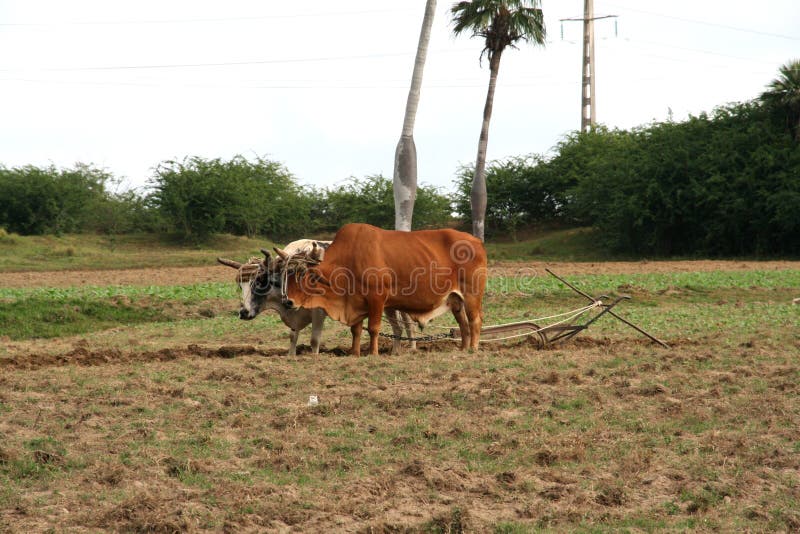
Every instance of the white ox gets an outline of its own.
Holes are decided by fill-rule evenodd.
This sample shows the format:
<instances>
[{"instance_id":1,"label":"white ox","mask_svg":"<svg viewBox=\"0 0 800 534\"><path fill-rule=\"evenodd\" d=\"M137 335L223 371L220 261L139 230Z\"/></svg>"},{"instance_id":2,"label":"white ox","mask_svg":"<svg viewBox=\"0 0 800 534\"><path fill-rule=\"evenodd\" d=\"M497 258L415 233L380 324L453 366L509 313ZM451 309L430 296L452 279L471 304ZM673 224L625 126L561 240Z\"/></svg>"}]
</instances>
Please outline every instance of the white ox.
<instances>
[{"instance_id":1,"label":"white ox","mask_svg":"<svg viewBox=\"0 0 800 534\"><path fill-rule=\"evenodd\" d=\"M316 261L321 261L327 248L332 242L307 239L301 239L288 244L280 253L278 257L273 260L269 252L263 249L264 259L254 258L243 264L232 260L217 258L218 263L237 269L238 273L236 279L242 290L241 305L239 316L241 320L252 320L263 310L274 310L278 312L283 323L290 328L290 343L288 355L295 356L299 332L312 324L311 341L312 354L318 354L324 321L327 315L322 308L305 309L301 308L292 309L282 304L281 283L281 275L286 257L306 258ZM404 314L392 309L386 309L385 314L395 337L393 341L392 355L400 352L400 339L405 325L407 337L413 337L414 329L410 319ZM417 348L412 340L411 349Z\"/></svg>"}]
</instances>

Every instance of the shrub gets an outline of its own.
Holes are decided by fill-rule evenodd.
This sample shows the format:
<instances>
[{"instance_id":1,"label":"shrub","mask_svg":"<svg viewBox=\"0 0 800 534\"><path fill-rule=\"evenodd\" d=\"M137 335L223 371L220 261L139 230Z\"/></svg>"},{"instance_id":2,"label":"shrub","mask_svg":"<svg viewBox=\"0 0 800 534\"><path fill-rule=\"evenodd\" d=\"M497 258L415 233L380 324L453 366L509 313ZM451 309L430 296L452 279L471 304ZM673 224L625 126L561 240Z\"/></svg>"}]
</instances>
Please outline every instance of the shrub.
<instances>
[{"instance_id":1,"label":"shrub","mask_svg":"<svg viewBox=\"0 0 800 534\"><path fill-rule=\"evenodd\" d=\"M392 181L380 175L373 175L363 179L351 178L339 186L316 192L316 201L313 213L314 221L320 230L333 231L350 222L361 222L387 229L393 229L395 220L394 201ZM449 199L433 186L420 184L417 189L412 225L413 229L446 226L451 220L451 208Z\"/></svg>"},{"instance_id":2,"label":"shrub","mask_svg":"<svg viewBox=\"0 0 800 534\"><path fill-rule=\"evenodd\" d=\"M17 243L17 240L15 234L11 234L4 228L0 226L0 244L12 245Z\"/></svg>"},{"instance_id":3,"label":"shrub","mask_svg":"<svg viewBox=\"0 0 800 534\"><path fill-rule=\"evenodd\" d=\"M252 236L263 234L279 237L294 235L307 230L311 205L310 194L298 185L295 179L281 164L261 158L251 161L237 155L229 161L219 159L207 160L197 157L185 159L181 162L167 161L158 166L150 183L151 189L148 200L161 214L170 228L188 239L203 240L216 231Z\"/></svg>"},{"instance_id":4,"label":"shrub","mask_svg":"<svg viewBox=\"0 0 800 534\"><path fill-rule=\"evenodd\" d=\"M89 165L77 164L74 168L57 170L54 166L43 168L31 166L10 169L0 168L0 224L10 231L26 235L57 234L84 231L93 217L95 207L107 198L106 185L113 177L107 172Z\"/></svg>"}]
</instances>

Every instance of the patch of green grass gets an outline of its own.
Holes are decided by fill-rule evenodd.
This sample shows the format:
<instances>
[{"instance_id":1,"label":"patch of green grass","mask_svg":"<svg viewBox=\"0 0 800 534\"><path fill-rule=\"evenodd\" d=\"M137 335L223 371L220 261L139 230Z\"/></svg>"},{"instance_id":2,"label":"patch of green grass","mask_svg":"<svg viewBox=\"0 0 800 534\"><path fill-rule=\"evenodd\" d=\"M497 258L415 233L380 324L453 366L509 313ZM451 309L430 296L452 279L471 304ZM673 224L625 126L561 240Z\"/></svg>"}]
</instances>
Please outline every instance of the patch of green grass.
<instances>
[{"instance_id":1,"label":"patch of green grass","mask_svg":"<svg viewBox=\"0 0 800 534\"><path fill-rule=\"evenodd\" d=\"M526 232L519 235L517 240L509 241L496 238L489 238L485 244L489 258L496 260L526 260L549 261L595 261L621 258L615 256L599 244L596 238L596 231L590 228L573 228L560 230L543 230L539 232Z\"/></svg>"},{"instance_id":2,"label":"patch of green grass","mask_svg":"<svg viewBox=\"0 0 800 534\"><path fill-rule=\"evenodd\" d=\"M259 247L270 248L274 244L266 238L250 238L227 235L216 235L201 245L183 243L169 235L147 234L114 235L110 236L89 234L54 236L19 236L15 234L6 234L6 239L0 239L0 271L42 271L72 269L118 269L175 266L199 266L213 264L215 256L227 256L242 259L250 255L259 255Z\"/></svg>"},{"instance_id":3,"label":"patch of green grass","mask_svg":"<svg viewBox=\"0 0 800 534\"><path fill-rule=\"evenodd\" d=\"M693 491L687 489L682 491L680 495L680 500L686 503L688 513L704 512L710 507L718 506L726 496L732 495L732 491L728 488L717 487L707 484L703 488Z\"/></svg>"},{"instance_id":4,"label":"patch of green grass","mask_svg":"<svg viewBox=\"0 0 800 534\"><path fill-rule=\"evenodd\" d=\"M800 309L792 307L780 290L800 286L800 270L778 271L758 271L616 275L586 275L570 277L570 281L590 294L634 292L634 300L624 302L619 309L625 316L647 328L669 331L680 325L684 334L716 331L735 325L742 330L772 323L785 324L796 321ZM173 320L163 309L169 305L192 305L214 300L229 300L234 309L239 289L228 283L199 283L195 284L164 286L120 286L49 288L0 288L0 334L16 339L59 336L83 333L116 326ZM545 275L514 277L496 277L489 280L485 307L489 324L547 316L577 308L586 304L557 280ZM603 320L600 329L619 330L622 326L613 321ZM277 314L269 313L263 315L271 325L278 323ZM448 317L444 317L433 328L455 323ZM662 294L672 289L675 294Z\"/></svg>"},{"instance_id":5,"label":"patch of green grass","mask_svg":"<svg viewBox=\"0 0 800 534\"><path fill-rule=\"evenodd\" d=\"M121 298L138 299L148 298L164 301L178 301L186 304L200 302L211 299L224 298L238 298L240 290L232 284L209 282L205 283L165 286L79 286L63 288L48 287L26 288L0 288L0 300L11 300L27 298L39 298L54 301L77 298L86 299L117 299Z\"/></svg>"},{"instance_id":6,"label":"patch of green grass","mask_svg":"<svg viewBox=\"0 0 800 534\"><path fill-rule=\"evenodd\" d=\"M0 227L0 245L15 245L18 241L20 236L14 233L10 233L4 228Z\"/></svg>"},{"instance_id":7,"label":"patch of green grass","mask_svg":"<svg viewBox=\"0 0 800 534\"><path fill-rule=\"evenodd\" d=\"M655 532L667 528L667 525L664 521L645 517L635 517L616 520L611 520L604 524L586 525L582 525L574 532L585 534L601 534L645 532Z\"/></svg>"},{"instance_id":8,"label":"patch of green grass","mask_svg":"<svg viewBox=\"0 0 800 534\"><path fill-rule=\"evenodd\" d=\"M458 507L453 507L450 511L435 518L422 526L422 532L429 534L442 534L459 533L465 531L465 523L464 512Z\"/></svg>"},{"instance_id":9,"label":"patch of green grass","mask_svg":"<svg viewBox=\"0 0 800 534\"><path fill-rule=\"evenodd\" d=\"M494 534L526 534L536 532L536 530L533 526L515 522L501 522L494 526Z\"/></svg>"},{"instance_id":10,"label":"patch of green grass","mask_svg":"<svg viewBox=\"0 0 800 534\"><path fill-rule=\"evenodd\" d=\"M100 329L121 325L131 325L146 322L171 320L159 310L90 299L74 298L50 300L40 297L34 297L8 302L0 300L0 336L6 336L13 340L36 338L49 338L84 333Z\"/></svg>"},{"instance_id":11,"label":"patch of green grass","mask_svg":"<svg viewBox=\"0 0 800 534\"><path fill-rule=\"evenodd\" d=\"M23 443L23 449L12 457L0 461L0 474L12 481L18 482L48 478L58 471L77 466L72 462L68 461L66 448L61 442L47 435L47 437L29 439Z\"/></svg>"},{"instance_id":12,"label":"patch of green grass","mask_svg":"<svg viewBox=\"0 0 800 534\"><path fill-rule=\"evenodd\" d=\"M226 256L241 260L251 255L259 255L259 248L271 248L275 243L265 238L250 238L227 235L217 235L200 245L183 243L172 236L153 234L101 235L88 234L53 236L21 236L5 233L0 238L0 271L36 271L74 269L114 269L177 266L198 266L211 264L216 256ZM554 231L550 230L524 235L520 241L502 242L490 239L486 246L492 259L523 259L575 261L608 259L611 254L598 246L591 229L579 228Z\"/></svg>"},{"instance_id":13,"label":"patch of green grass","mask_svg":"<svg viewBox=\"0 0 800 534\"><path fill-rule=\"evenodd\" d=\"M795 288L800 286L800 270L794 269L769 271L723 271L658 273L573 275L565 278L574 286L592 295L603 293L631 294L643 291L653 293L666 292L670 290L677 291L684 301L688 293L695 299L699 296L690 294L723 289L750 289L754 288L771 289ZM487 284L487 292L510 296L525 295L549 296L572 292L558 280L543 271L537 273L535 270L512 277L507 276L490 278Z\"/></svg>"}]
</instances>

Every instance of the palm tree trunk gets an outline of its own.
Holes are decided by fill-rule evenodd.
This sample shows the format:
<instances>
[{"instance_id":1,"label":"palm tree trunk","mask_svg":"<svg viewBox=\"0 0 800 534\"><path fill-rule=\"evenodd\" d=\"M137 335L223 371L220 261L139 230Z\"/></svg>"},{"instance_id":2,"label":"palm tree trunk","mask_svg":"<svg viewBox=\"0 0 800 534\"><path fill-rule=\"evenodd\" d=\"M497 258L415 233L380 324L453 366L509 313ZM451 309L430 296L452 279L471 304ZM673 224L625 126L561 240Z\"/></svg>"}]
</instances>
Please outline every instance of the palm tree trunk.
<instances>
[{"instance_id":1,"label":"palm tree trunk","mask_svg":"<svg viewBox=\"0 0 800 534\"><path fill-rule=\"evenodd\" d=\"M492 54L490 61L490 78L483 115L483 119L479 142L471 195L471 205L473 228L473 235L484 241L485 229L485 217L487 205L486 166L486 156L488 144L489 127L492 113L494 95L499 69L502 49Z\"/></svg>"},{"instance_id":2,"label":"palm tree trunk","mask_svg":"<svg viewBox=\"0 0 800 534\"><path fill-rule=\"evenodd\" d=\"M416 149L413 137L413 131L416 113L420 97L420 91L423 73L436 5L436 0L427 0L416 56L411 85L409 91L401 136L396 148L394 164L393 183L393 188L395 203L395 230L411 231L414 204L417 185L417 160Z\"/></svg>"}]
</instances>

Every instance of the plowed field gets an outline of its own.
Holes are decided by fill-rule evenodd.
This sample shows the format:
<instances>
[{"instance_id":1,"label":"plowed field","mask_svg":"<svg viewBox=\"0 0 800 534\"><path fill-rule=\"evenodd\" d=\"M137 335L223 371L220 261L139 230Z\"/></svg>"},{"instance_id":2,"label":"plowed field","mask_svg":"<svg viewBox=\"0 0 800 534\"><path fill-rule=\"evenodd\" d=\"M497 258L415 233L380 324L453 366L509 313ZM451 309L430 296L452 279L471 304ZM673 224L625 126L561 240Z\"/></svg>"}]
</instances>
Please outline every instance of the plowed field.
<instances>
[{"instance_id":1,"label":"plowed field","mask_svg":"<svg viewBox=\"0 0 800 534\"><path fill-rule=\"evenodd\" d=\"M222 267L0 274L1 303L52 298L52 306L83 307L95 302L159 310L159 320L86 328L82 333L48 338L21 336L0 340L0 532L435 532L800 531L800 341L799 262L701 262L492 264L492 290L486 300L487 322L538 317L584 305L573 292L553 285L531 285L528 293L501 290L500 281L517 277L547 278L544 267L577 281L589 293L633 294L617 311L671 344L666 350L606 316L570 343L540 351L526 338L484 344L478 353L455 352L451 343L421 343L418 351L391 357L387 340L379 357L347 356L349 329L328 323L321 355L286 356L287 330L271 311L249 323L236 319L237 297L230 270ZM192 299L183 292L145 292L135 287L183 287L196 283L217 292ZM121 286L74 302L71 288ZM43 312L40 321L57 321Z\"/></svg>"}]
</instances>

